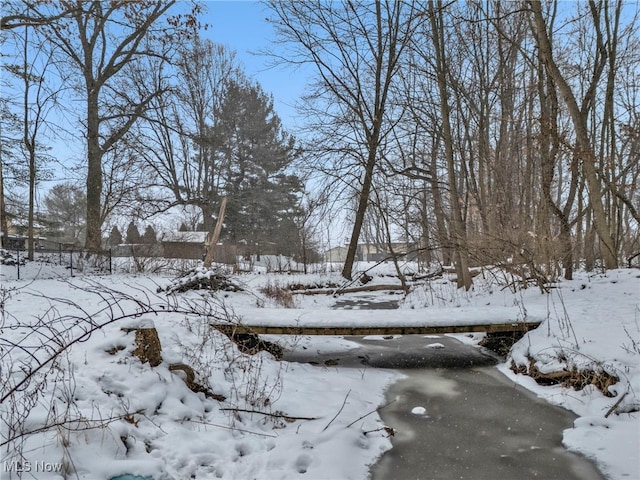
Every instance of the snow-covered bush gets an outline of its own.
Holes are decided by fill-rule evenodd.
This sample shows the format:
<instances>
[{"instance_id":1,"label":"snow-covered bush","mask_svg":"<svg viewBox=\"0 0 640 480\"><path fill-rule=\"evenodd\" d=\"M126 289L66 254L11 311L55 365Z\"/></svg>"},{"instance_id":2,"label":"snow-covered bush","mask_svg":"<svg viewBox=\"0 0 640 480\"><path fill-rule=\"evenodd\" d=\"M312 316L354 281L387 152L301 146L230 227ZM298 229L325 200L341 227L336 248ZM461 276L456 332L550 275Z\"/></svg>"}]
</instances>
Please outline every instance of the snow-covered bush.
<instances>
[{"instance_id":1,"label":"snow-covered bush","mask_svg":"<svg viewBox=\"0 0 640 480\"><path fill-rule=\"evenodd\" d=\"M18 261L13 253L5 249L0 249L0 264L5 265L17 265ZM25 264L25 257L21 255L20 260L20 264L23 265Z\"/></svg>"}]
</instances>

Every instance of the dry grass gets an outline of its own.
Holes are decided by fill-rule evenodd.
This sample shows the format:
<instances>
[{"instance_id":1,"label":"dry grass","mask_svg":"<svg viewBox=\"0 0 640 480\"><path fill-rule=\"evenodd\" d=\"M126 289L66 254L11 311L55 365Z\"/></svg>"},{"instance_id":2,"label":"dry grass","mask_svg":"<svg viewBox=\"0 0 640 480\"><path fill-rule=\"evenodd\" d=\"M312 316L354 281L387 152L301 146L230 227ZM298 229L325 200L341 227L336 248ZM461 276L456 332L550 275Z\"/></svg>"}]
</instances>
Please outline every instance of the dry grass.
<instances>
[{"instance_id":1,"label":"dry grass","mask_svg":"<svg viewBox=\"0 0 640 480\"><path fill-rule=\"evenodd\" d=\"M534 359L530 359L530 364L528 368L524 365L517 365L513 361L510 369L516 373L523 374L530 376L540 385L559 385L579 391L592 384L607 397L615 396L609 391L609 387L619 382L619 378L600 369L595 370L589 369L584 369L580 370L575 367L569 370L563 370L554 372L544 373L539 370Z\"/></svg>"},{"instance_id":2,"label":"dry grass","mask_svg":"<svg viewBox=\"0 0 640 480\"><path fill-rule=\"evenodd\" d=\"M275 301L275 303L285 308L289 308L290 309L295 308L295 303L290 289L286 287L281 286L278 282L273 282L269 281L266 286L260 289L260 292L269 298Z\"/></svg>"}]
</instances>

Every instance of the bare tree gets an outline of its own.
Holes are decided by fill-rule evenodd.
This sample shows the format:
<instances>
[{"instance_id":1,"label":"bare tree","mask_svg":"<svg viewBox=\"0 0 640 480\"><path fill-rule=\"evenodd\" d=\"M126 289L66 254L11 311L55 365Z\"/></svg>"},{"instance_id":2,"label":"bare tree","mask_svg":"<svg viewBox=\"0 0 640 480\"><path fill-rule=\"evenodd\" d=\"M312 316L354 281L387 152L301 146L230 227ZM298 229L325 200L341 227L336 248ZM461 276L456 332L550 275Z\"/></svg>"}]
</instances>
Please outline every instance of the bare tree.
<instances>
[{"instance_id":1,"label":"bare tree","mask_svg":"<svg viewBox=\"0 0 640 480\"><path fill-rule=\"evenodd\" d=\"M317 256L315 241L319 233L319 226L322 219L327 202L326 195L322 191L316 194L306 192L302 195L295 221L299 236L299 244L300 250L298 254L303 263L304 272L306 275L308 268L308 264L314 261Z\"/></svg>"},{"instance_id":2,"label":"bare tree","mask_svg":"<svg viewBox=\"0 0 640 480\"><path fill-rule=\"evenodd\" d=\"M454 141L451 123L450 114L448 71L448 61L446 56L443 6L441 0L436 4L430 0L428 4L428 11L431 28L431 37L435 55L434 64L439 94L440 111L442 119L442 134L447 170L448 185L450 200L452 234L458 287L463 287L468 290L472 283L469 271L468 249L467 245L466 230L462 215L461 198L458 191L457 178L454 155Z\"/></svg>"},{"instance_id":3,"label":"bare tree","mask_svg":"<svg viewBox=\"0 0 640 480\"><path fill-rule=\"evenodd\" d=\"M154 32L154 28L176 1L156 2L139 2L117 1L106 3L96 0L88 2L79 1L67 3L74 6L68 14L45 26L49 40L69 61L70 65L82 76L81 92L85 107L85 117L82 122L85 133L87 152L87 232L85 247L93 251L101 249L101 228L103 220L101 208L103 189L103 159L123 138L132 126L148 108L153 99L163 94L164 90L155 90L142 97L130 98L129 92L118 89L119 77L129 65L149 56L160 58L166 55L171 42L160 42L157 38L167 38L169 27ZM52 16L61 14L57 11Z\"/></svg>"},{"instance_id":4,"label":"bare tree","mask_svg":"<svg viewBox=\"0 0 640 480\"><path fill-rule=\"evenodd\" d=\"M149 190L156 195L142 198L156 212L165 211L175 206L195 207L201 210L205 230L211 229L224 182L223 172L228 169L216 153L219 146L212 133L217 124L221 106L231 81L244 81L244 76L235 59L235 53L225 47L196 36L180 46L174 62L176 66L176 77L173 82L152 62L139 72L140 78L155 78L155 82L169 89L170 94L155 98L151 101L145 122L136 125L130 148L142 160L153 184L170 194L158 197L157 190Z\"/></svg>"},{"instance_id":5,"label":"bare tree","mask_svg":"<svg viewBox=\"0 0 640 480\"><path fill-rule=\"evenodd\" d=\"M594 225L603 248L601 253L603 257L605 268L615 268L617 264L617 246L603 205L602 184L598 177L595 150L589 134L588 119L594 105L597 86L601 79L607 58L607 53L600 30L599 19L602 9L594 1L590 0L589 4L593 18L593 25L597 32L596 53L591 78L580 106L566 75L562 72L555 60L553 45L549 37L548 26L542 11L542 4L538 1L529 1L528 4L532 14L534 29L541 58L550 76L555 83L568 109L569 114L572 120L576 137L575 154L581 164L589 194L589 204L593 213Z\"/></svg>"},{"instance_id":6,"label":"bare tree","mask_svg":"<svg viewBox=\"0 0 640 480\"><path fill-rule=\"evenodd\" d=\"M0 17L0 30L9 30L24 27L37 27L53 23L65 17L77 9L77 5L72 2L64 2L60 9L54 12L44 12L40 10L49 1L45 0L21 0L3 2L2 13Z\"/></svg>"},{"instance_id":7,"label":"bare tree","mask_svg":"<svg viewBox=\"0 0 640 480\"><path fill-rule=\"evenodd\" d=\"M20 142L20 121L19 116L12 108L10 99L3 96L0 99L0 247L6 247L5 239L8 233L8 228L9 224L8 220L6 199L9 194L11 185L15 183L16 177L23 177L20 171L17 176L15 170L21 171L17 158ZM6 81L6 76L2 76L0 79L3 83L3 88Z\"/></svg>"},{"instance_id":8,"label":"bare tree","mask_svg":"<svg viewBox=\"0 0 640 480\"><path fill-rule=\"evenodd\" d=\"M380 151L390 130L398 119L389 115L390 88L401 65L399 61L408 42L414 18L412 2L388 1L372 2L269 2L274 15L273 22L277 27L281 41L292 47L292 53L279 59L295 64L310 64L316 68L317 80L310 98L324 105L325 114L317 126L332 125L324 131L323 145L329 145L326 152L335 153L331 145L341 138L344 146L340 154L345 157L355 159L362 171L357 207L347 255L342 274L346 279L351 279L354 260L372 186L375 168L380 160ZM336 137L334 127L340 127L340 134Z\"/></svg>"},{"instance_id":9,"label":"bare tree","mask_svg":"<svg viewBox=\"0 0 640 480\"><path fill-rule=\"evenodd\" d=\"M47 117L56 100L59 90L51 90L52 86L45 81L47 70L51 69L52 56L43 51L40 43L31 41L31 29L25 27L22 35L18 34L17 29L12 30L15 45L20 49L21 63L9 66L13 74L21 80L22 94L21 116L22 126L22 145L26 160L28 171L28 191L27 247L29 261L34 259L34 221L37 184L44 170L43 165L45 161L45 148L42 143L43 132L47 127Z\"/></svg>"},{"instance_id":10,"label":"bare tree","mask_svg":"<svg viewBox=\"0 0 640 480\"><path fill-rule=\"evenodd\" d=\"M562 166L562 145L564 141L560 126L560 109L556 86L554 80L545 67L541 51L538 49L538 59L536 67L537 79L537 94L540 112L540 139L537 143L537 148L540 159L540 182L542 194L541 214L543 218L538 233L543 239L551 236L549 212L561 224L559 233L561 256L565 279L572 279L573 273L573 256L572 223L570 217L576 198L579 184L578 163L578 158L574 155L570 162L570 184L564 199L564 206L554 198L553 190L554 178ZM556 16L557 8L554 4L548 16L548 24L552 29Z\"/></svg>"}]
</instances>

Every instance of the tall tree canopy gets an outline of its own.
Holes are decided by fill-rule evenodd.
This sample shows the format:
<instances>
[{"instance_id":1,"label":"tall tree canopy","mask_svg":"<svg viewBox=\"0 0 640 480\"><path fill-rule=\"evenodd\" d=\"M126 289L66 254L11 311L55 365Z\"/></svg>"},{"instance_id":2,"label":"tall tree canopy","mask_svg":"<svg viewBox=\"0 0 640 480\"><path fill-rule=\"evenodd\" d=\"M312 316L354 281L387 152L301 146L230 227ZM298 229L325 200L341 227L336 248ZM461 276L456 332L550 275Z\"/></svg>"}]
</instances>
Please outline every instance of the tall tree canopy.
<instances>
[{"instance_id":1,"label":"tall tree canopy","mask_svg":"<svg viewBox=\"0 0 640 480\"><path fill-rule=\"evenodd\" d=\"M304 2L281 2L275 0L268 2L274 15L272 19L283 41L291 50L279 58L294 64L310 64L316 71L316 81L309 96L311 108L307 110L307 115L321 119L315 126L317 135L314 141L320 148L323 161L336 156L349 165L350 186L358 198L347 256L342 273L345 278L350 279L362 228L374 183L374 172L382 161L384 146L393 126L402 115L390 103L392 86L401 66L401 59L411 37L415 17L413 2L386 0L387 1L324 2L320 0Z\"/></svg>"},{"instance_id":2,"label":"tall tree canopy","mask_svg":"<svg viewBox=\"0 0 640 480\"><path fill-rule=\"evenodd\" d=\"M222 197L227 197L228 202L221 239L247 244L249 250L258 251L261 245L270 244L272 249L282 246L288 253L293 247L287 239L298 237L295 222L298 200L303 188L302 181L290 169L298 153L294 138L284 130L270 98L257 83L247 79L235 61L232 51L196 36L190 43L181 49L177 65L177 80L171 88L172 95L154 99L148 122L136 126L135 144L136 153L146 164L150 176L165 194L158 199L157 190L148 190L157 196L145 200L156 205L158 212L175 206L196 207L202 212L202 229L211 231L215 223Z\"/></svg>"},{"instance_id":3,"label":"tall tree canopy","mask_svg":"<svg viewBox=\"0 0 640 480\"><path fill-rule=\"evenodd\" d=\"M543 288L561 269L569 279L580 257L588 269L594 269L599 258L605 268L615 268L624 256L634 259L640 245L638 197L639 66L639 18L635 4L618 0L590 0L582 2L524 1L445 2L438 0L392 1L279 2L268 1L278 35L278 48L271 49L275 59L295 66L308 65L316 73L301 106L313 139L306 145L314 154L313 172L323 176L343 201L335 204L355 206L352 232L342 276L351 277L352 261L366 215L381 216L377 233L409 240L434 259L456 265L458 285L471 288L471 265L499 264Z\"/></svg>"},{"instance_id":4,"label":"tall tree canopy","mask_svg":"<svg viewBox=\"0 0 640 480\"><path fill-rule=\"evenodd\" d=\"M108 2L76 0L71 2L43 2L35 7L38 17L52 19L42 27L55 52L60 55L62 68L77 75L62 75L69 81L80 80L75 87L84 106L81 122L86 143L87 175L87 224L86 249L100 250L102 238L101 227L109 211L103 201L105 159L111 154L131 128L147 110L151 101L165 92L163 86L155 85L144 91L128 88L128 80L132 78L133 67L150 58L164 60L173 44L169 41L176 38L184 24L176 17L168 17L168 11L177 2L173 1L153 2L133 2L122 0Z\"/></svg>"},{"instance_id":5,"label":"tall tree canopy","mask_svg":"<svg viewBox=\"0 0 640 480\"><path fill-rule=\"evenodd\" d=\"M219 158L221 180L218 195L226 195L228 199L226 219L226 236L237 242L242 240L253 245L266 242L286 245L287 237L297 238L294 219L297 212L298 195L303 191L300 179L287 171L296 155L294 139L283 131L280 120L273 109L273 102L257 85L246 82L242 83L231 81L220 109L217 125L212 129L210 138L211 154Z\"/></svg>"}]
</instances>

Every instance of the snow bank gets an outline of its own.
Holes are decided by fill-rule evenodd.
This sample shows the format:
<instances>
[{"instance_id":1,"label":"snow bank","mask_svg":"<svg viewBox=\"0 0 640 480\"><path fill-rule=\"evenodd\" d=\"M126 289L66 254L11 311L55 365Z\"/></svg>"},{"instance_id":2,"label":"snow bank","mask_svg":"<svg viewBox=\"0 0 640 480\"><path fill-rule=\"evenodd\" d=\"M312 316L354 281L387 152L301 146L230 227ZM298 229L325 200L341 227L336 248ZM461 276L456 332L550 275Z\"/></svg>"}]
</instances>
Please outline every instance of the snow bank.
<instances>
[{"instance_id":1,"label":"snow bank","mask_svg":"<svg viewBox=\"0 0 640 480\"><path fill-rule=\"evenodd\" d=\"M2 391L5 395L9 376L30 365L28 351L6 353L11 342L22 343L24 338L45 339L49 324L63 333L60 340L68 342L90 324L106 323L111 316L138 317L108 324L82 342L76 343L53 363L46 382L15 394L0 407L4 426L18 420L16 408L22 412L25 429L34 433L17 438L9 444L16 450L3 448L2 457L6 478L17 478L17 470L50 462L54 471L38 471L35 478L49 480L68 475L84 480L105 480L126 474L163 479L296 479L303 475L312 479L367 478L368 466L392 446L375 410L384 400L384 390L396 378L393 372L353 369L327 369L276 361L268 354L242 355L226 337L208 327L208 318L161 311L171 305L154 293L163 279L114 275L86 282L80 279L15 282L5 304L6 314L2 328ZM163 363L153 368L134 357L134 334L121 330L121 326L155 326L161 339ZM214 392L226 396L222 403L190 390L181 375L170 371L168 365L176 361L192 365ZM336 349L353 347L347 341L324 339L322 345ZM184 305L212 297L189 292ZM142 305L152 303L158 307L154 313L138 316ZM25 395L37 396L37 404L27 407ZM13 434L3 427L3 441ZM317 348L307 340L306 348Z\"/></svg>"},{"instance_id":2,"label":"snow bank","mask_svg":"<svg viewBox=\"0 0 640 480\"><path fill-rule=\"evenodd\" d=\"M622 269L599 274L579 273L573 281L560 281L547 296L525 291L523 302L527 309L546 311L546 320L539 328L530 332L515 345L507 362L500 368L503 373L548 401L573 411L579 416L573 428L564 432L564 442L567 447L595 460L602 471L612 480L640 478L640 270ZM533 363L541 372L556 372L576 370L603 371L618 378L618 382L604 393L591 385L578 391L562 386L539 386L528 376L514 374L509 367L513 364L529 368Z\"/></svg>"}]
</instances>

